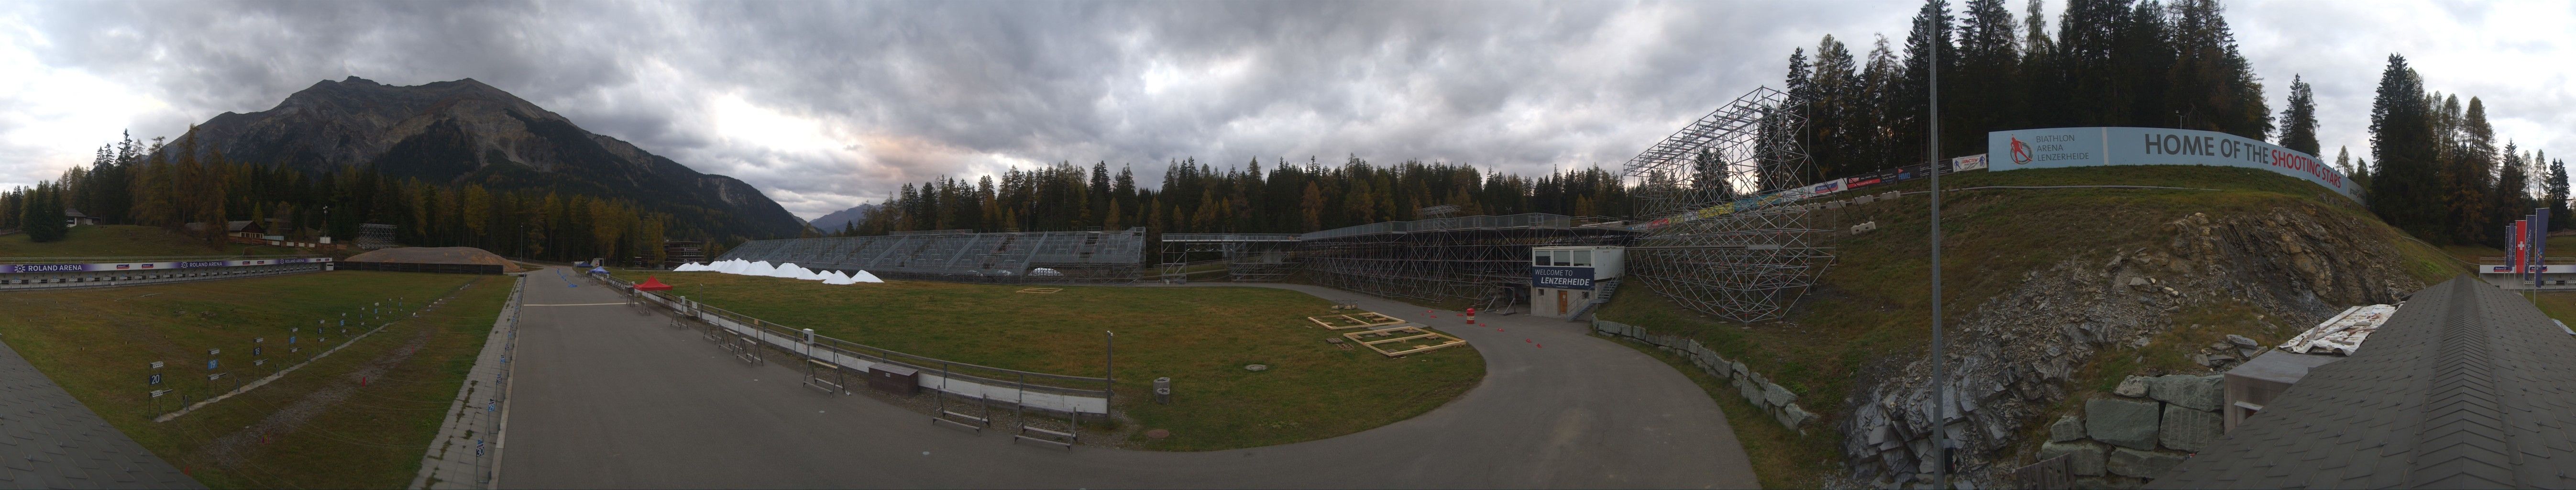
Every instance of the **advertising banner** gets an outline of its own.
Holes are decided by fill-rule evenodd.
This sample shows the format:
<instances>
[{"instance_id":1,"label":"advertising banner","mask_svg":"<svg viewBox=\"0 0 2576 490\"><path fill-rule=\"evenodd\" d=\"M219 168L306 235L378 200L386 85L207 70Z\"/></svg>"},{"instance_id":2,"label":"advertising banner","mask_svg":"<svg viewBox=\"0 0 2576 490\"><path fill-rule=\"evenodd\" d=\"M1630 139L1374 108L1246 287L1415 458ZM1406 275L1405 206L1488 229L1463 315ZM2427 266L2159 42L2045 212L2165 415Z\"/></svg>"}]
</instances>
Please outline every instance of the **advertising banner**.
<instances>
[{"instance_id":1,"label":"advertising banner","mask_svg":"<svg viewBox=\"0 0 2576 490\"><path fill-rule=\"evenodd\" d=\"M1987 163L1987 154L1980 154L1955 158L1950 161L1950 173L1969 171L1984 170L1988 168Z\"/></svg>"},{"instance_id":2,"label":"advertising banner","mask_svg":"<svg viewBox=\"0 0 2576 490\"><path fill-rule=\"evenodd\" d=\"M188 268L210 268L332 262L332 258L324 257L308 258L288 258L266 259L156 262L100 263L78 264L0 264L0 273L37 273L131 271L160 270Z\"/></svg>"},{"instance_id":3,"label":"advertising banner","mask_svg":"<svg viewBox=\"0 0 2576 490\"><path fill-rule=\"evenodd\" d=\"M1594 268L1588 267L1533 266L1532 275L1532 286L1542 288L1572 289L1585 290L1593 289Z\"/></svg>"},{"instance_id":4,"label":"advertising banner","mask_svg":"<svg viewBox=\"0 0 2576 490\"><path fill-rule=\"evenodd\" d=\"M2216 132L2174 129L2119 127L2089 127L2010 130L1989 133L1989 154L2001 160L1991 164L1990 171L2113 165L2182 165L2225 166L2262 169L2307 180L2358 201L2357 192L2337 168L2310 155L2257 140Z\"/></svg>"},{"instance_id":5,"label":"advertising banner","mask_svg":"<svg viewBox=\"0 0 2576 490\"><path fill-rule=\"evenodd\" d=\"M67 272L79 272L91 270L90 264L16 264L6 266L6 271L13 273Z\"/></svg>"},{"instance_id":6,"label":"advertising banner","mask_svg":"<svg viewBox=\"0 0 2576 490\"><path fill-rule=\"evenodd\" d=\"M1814 195L1823 195L1835 193L1844 189L1844 179L1835 179L1810 186L1809 191Z\"/></svg>"}]
</instances>

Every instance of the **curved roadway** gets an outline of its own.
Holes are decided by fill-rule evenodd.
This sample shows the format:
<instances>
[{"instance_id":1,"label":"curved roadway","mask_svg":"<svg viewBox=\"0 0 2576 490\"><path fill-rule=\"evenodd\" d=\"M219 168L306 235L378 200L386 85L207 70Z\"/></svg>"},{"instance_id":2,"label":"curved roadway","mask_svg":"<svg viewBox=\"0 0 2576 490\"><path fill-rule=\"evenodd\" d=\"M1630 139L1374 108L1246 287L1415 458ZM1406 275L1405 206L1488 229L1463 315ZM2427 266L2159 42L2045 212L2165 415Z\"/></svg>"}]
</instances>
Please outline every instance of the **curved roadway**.
<instances>
[{"instance_id":1,"label":"curved roadway","mask_svg":"<svg viewBox=\"0 0 2576 490\"><path fill-rule=\"evenodd\" d=\"M583 280L573 288L551 273L533 273L525 300L498 484L504 488L969 487L1531 488L1562 487L1751 488L1757 486L1748 460L1718 407L1697 385L1667 365L1630 348L1585 335L1579 324L1525 316L1486 316L1487 328L1440 328L1474 343L1488 364L1485 380L1458 399L1418 417L1354 434L1280 446L1191 453L1136 451L1084 446L1073 451L1014 443L1001 429L982 435L930 426L925 415L863 397L826 397L800 385L801 373L785 366L746 367L688 330L667 328L667 317L617 305L582 305L623 301L617 293ZM1269 284L1441 326L1453 313L1422 319L1421 308L1340 290Z\"/></svg>"}]
</instances>

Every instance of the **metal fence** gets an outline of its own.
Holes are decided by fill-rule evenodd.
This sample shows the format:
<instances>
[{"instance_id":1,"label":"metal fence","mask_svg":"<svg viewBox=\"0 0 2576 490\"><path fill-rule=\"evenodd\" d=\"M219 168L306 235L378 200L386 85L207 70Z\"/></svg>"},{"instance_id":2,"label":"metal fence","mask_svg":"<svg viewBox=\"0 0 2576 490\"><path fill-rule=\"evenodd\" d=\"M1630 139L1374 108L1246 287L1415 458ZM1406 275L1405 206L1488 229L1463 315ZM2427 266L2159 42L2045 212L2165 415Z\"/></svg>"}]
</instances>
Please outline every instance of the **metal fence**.
<instances>
[{"instance_id":1,"label":"metal fence","mask_svg":"<svg viewBox=\"0 0 2576 490\"><path fill-rule=\"evenodd\" d=\"M598 279L639 299L659 305L681 316L698 320L809 359L865 373L879 363L916 370L919 386L959 396L1061 413L1107 414L1113 397L1111 377L1090 377L1021 371L932 358L868 346L762 320L665 293L634 290L631 282L600 274ZM1099 386L1096 390L1077 386Z\"/></svg>"}]
</instances>

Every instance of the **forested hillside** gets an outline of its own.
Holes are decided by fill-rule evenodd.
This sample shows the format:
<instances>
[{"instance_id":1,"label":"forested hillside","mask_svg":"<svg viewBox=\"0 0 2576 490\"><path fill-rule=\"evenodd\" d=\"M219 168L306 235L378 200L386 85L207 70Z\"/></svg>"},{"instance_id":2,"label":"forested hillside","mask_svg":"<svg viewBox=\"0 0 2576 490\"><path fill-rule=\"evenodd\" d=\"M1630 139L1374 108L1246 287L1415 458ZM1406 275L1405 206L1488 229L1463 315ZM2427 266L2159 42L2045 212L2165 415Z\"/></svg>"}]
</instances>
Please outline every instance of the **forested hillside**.
<instances>
[{"instance_id":1,"label":"forested hillside","mask_svg":"<svg viewBox=\"0 0 2576 490\"><path fill-rule=\"evenodd\" d=\"M1146 227L1156 232L1294 233L1386 221L1419 219L1421 207L1458 205L1454 215L1499 215L1537 212L1582 216L1628 216L1630 199L1617 174L1598 168L1574 169L1536 177L1481 171L1470 166L1410 161L1383 167L1352 156L1339 165L1251 160L1242 167L1215 168L1189 159L1169 163L1159 189L1139 187L1130 169L1122 168L1113 175L1104 161L1086 169L1064 163L1037 169L1007 171L997 183L990 175L973 182L950 178L902 187L894 201L876 209L838 233L868 235L907 230L974 229L982 231Z\"/></svg>"},{"instance_id":2,"label":"forested hillside","mask_svg":"<svg viewBox=\"0 0 2576 490\"><path fill-rule=\"evenodd\" d=\"M162 152L159 139L147 144L127 138L110 148L102 148L91 166L67 170L60 179L0 194L0 231L48 221L39 216L59 216L65 206L111 224L135 224L182 230L185 223L272 219L287 226L267 225L271 233L300 239L326 235L345 241L357 236L360 223L394 224L402 244L420 246L473 246L516 257L566 258L658 256L662 239L688 237L668 229L669 216L640 209L633 203L584 195L531 190L491 191L478 184L436 185L416 179L389 177L373 167L350 167L322 176L286 167L233 161L218 153L200 161L188 150ZM201 229L195 236L210 246L223 243L222 225Z\"/></svg>"}]
</instances>

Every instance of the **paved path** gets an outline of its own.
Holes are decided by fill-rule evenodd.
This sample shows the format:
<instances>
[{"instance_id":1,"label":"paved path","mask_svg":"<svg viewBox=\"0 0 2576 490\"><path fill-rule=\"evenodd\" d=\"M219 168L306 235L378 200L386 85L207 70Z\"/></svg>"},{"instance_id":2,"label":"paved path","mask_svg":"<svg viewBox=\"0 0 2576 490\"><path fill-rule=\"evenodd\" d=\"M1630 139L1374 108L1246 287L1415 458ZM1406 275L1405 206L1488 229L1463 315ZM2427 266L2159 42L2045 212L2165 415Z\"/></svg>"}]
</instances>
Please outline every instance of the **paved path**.
<instances>
[{"instance_id":1,"label":"paved path","mask_svg":"<svg viewBox=\"0 0 2576 490\"><path fill-rule=\"evenodd\" d=\"M0 488L204 488L199 483L142 447L84 406L42 374L5 343L0 343Z\"/></svg>"},{"instance_id":2,"label":"paved path","mask_svg":"<svg viewBox=\"0 0 2576 490\"><path fill-rule=\"evenodd\" d=\"M926 416L869 398L821 395L800 385L801 373L782 365L748 367L698 337L696 330L669 328L667 317L622 305L585 305L623 301L617 293L578 278L572 288L550 271L538 271L527 288L500 486L511 488L624 487L1264 487L1298 488L1755 487L1751 466L1717 406L1702 390L1669 366L1626 347L1585 335L1579 324L1522 316L1486 317L1495 328L1442 328L1474 343L1489 364L1486 380L1456 401L1410 420L1331 439L1251 449L1185 453L1117 450L1086 446L1070 452L928 425ZM1279 285L1411 319L1422 317L1422 308L1337 290Z\"/></svg>"}]
</instances>

